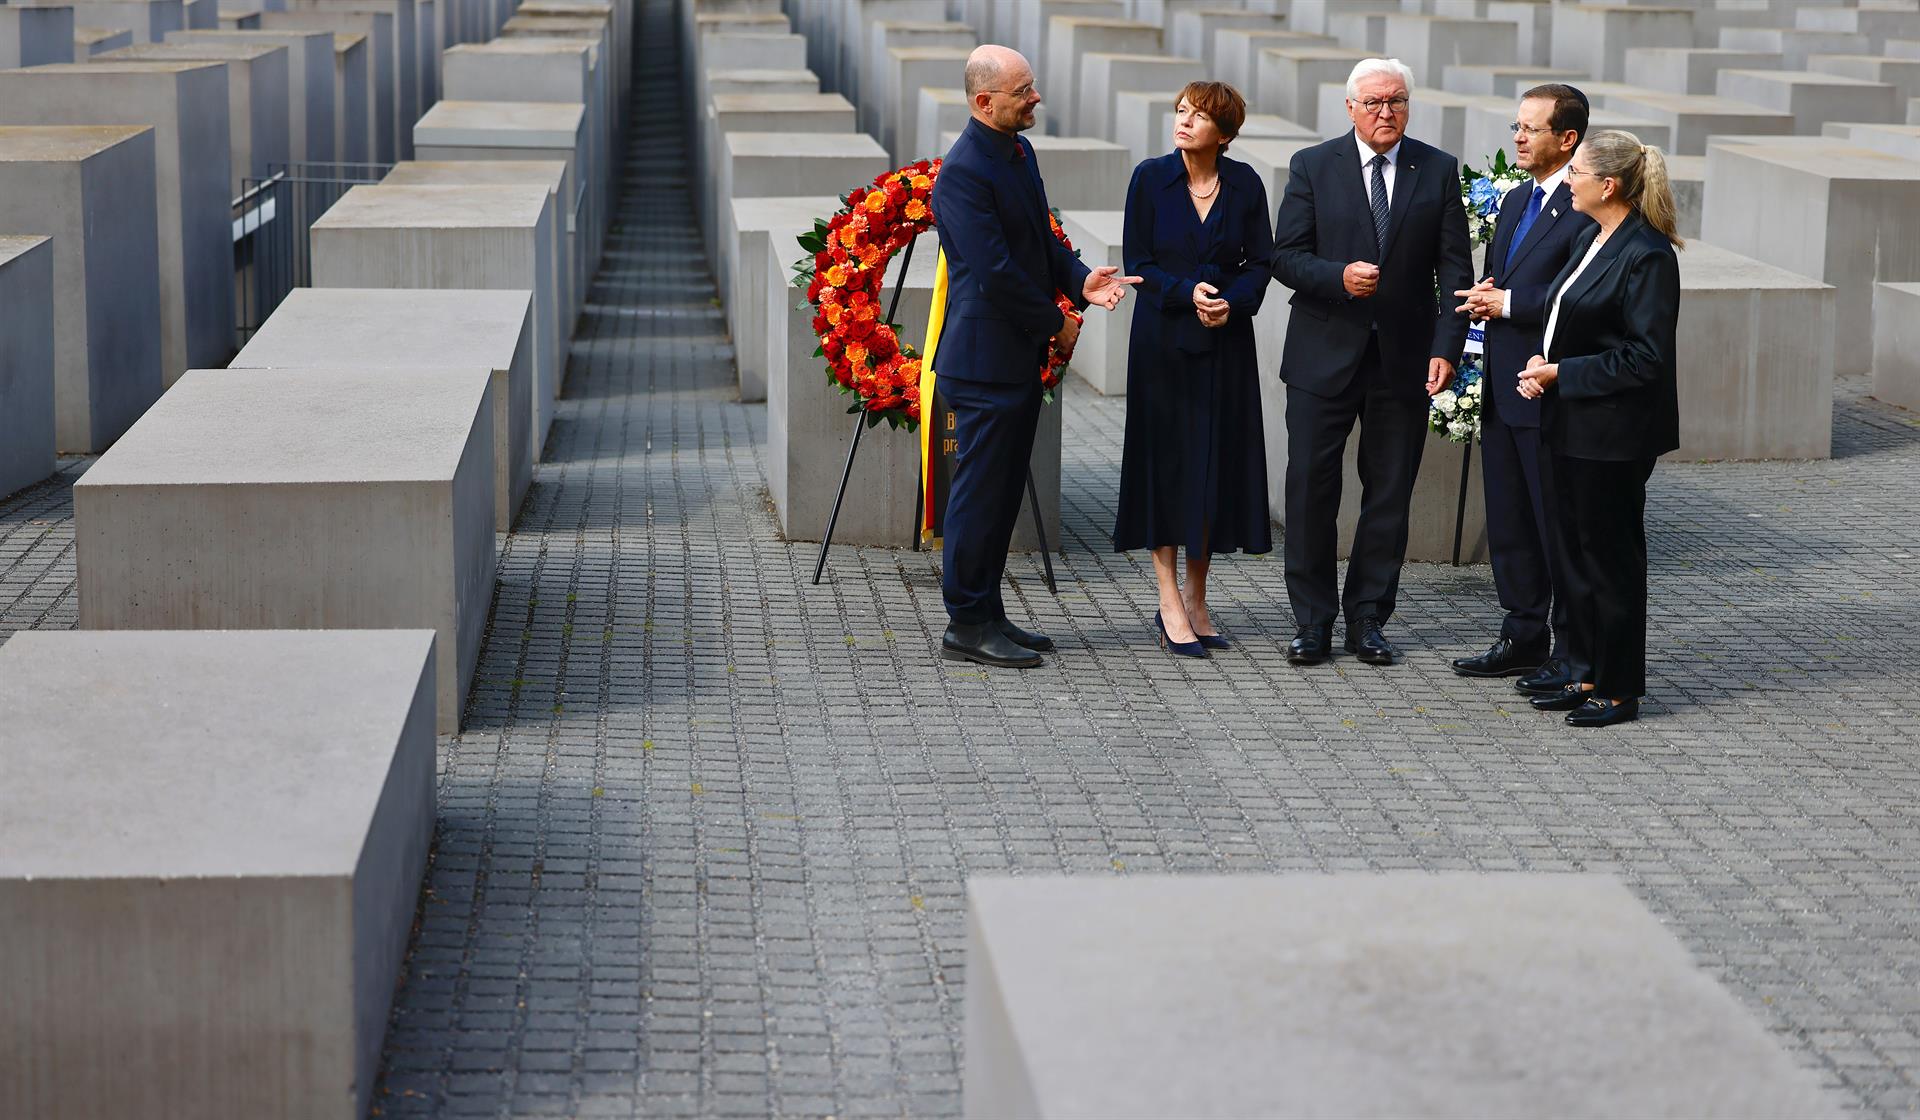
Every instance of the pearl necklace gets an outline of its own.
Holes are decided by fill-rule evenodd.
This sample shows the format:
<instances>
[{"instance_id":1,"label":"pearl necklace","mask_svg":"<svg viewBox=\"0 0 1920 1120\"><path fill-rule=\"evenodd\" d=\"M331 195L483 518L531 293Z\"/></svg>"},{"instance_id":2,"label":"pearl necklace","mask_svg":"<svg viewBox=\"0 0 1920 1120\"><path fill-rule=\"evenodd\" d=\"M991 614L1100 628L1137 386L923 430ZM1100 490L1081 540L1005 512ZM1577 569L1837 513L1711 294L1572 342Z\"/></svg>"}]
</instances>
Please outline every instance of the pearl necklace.
<instances>
[{"instance_id":1,"label":"pearl necklace","mask_svg":"<svg viewBox=\"0 0 1920 1120\"><path fill-rule=\"evenodd\" d=\"M1212 197L1218 191L1220 180L1217 174L1210 188L1204 193L1195 192L1191 180L1187 185L1190 196L1198 200L1204 200Z\"/></svg>"}]
</instances>

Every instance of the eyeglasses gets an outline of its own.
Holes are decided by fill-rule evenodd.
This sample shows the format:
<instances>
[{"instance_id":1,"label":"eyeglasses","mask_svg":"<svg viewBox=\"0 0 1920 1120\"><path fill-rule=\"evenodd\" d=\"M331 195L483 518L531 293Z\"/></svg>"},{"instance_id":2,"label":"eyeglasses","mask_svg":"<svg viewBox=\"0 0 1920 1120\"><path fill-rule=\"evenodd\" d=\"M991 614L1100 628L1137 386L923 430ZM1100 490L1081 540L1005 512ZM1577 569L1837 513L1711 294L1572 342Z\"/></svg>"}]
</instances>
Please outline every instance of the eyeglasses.
<instances>
[{"instance_id":1,"label":"eyeglasses","mask_svg":"<svg viewBox=\"0 0 1920 1120\"><path fill-rule=\"evenodd\" d=\"M1007 94L1019 99L1024 99L1033 92L1035 87L1033 83L1027 83L1020 87L1009 90L990 89L981 91L983 92Z\"/></svg>"},{"instance_id":2,"label":"eyeglasses","mask_svg":"<svg viewBox=\"0 0 1920 1120\"><path fill-rule=\"evenodd\" d=\"M1557 132L1549 126L1526 126L1518 122L1511 122L1508 126L1510 132L1516 135L1524 132L1530 135L1539 135Z\"/></svg>"},{"instance_id":3,"label":"eyeglasses","mask_svg":"<svg viewBox=\"0 0 1920 1120\"><path fill-rule=\"evenodd\" d=\"M1576 176L1594 178L1605 180L1613 177L1610 176L1601 176L1589 171L1580 169L1576 167L1569 165L1567 169L1567 177L1572 178Z\"/></svg>"},{"instance_id":4,"label":"eyeglasses","mask_svg":"<svg viewBox=\"0 0 1920 1120\"><path fill-rule=\"evenodd\" d=\"M1368 115L1378 115L1385 109L1389 115L1397 115L1406 110L1409 103L1409 98L1403 96L1386 99L1371 98L1355 102L1350 99L1350 104L1358 104Z\"/></svg>"}]
</instances>

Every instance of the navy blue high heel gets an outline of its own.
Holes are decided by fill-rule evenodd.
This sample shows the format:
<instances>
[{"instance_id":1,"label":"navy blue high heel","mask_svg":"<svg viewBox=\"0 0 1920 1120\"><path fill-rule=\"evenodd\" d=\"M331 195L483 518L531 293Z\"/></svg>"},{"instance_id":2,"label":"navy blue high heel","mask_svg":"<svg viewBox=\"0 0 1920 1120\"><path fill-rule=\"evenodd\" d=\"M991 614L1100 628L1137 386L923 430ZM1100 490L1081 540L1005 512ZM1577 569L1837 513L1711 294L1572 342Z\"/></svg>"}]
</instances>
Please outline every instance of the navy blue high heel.
<instances>
[{"instance_id":1,"label":"navy blue high heel","mask_svg":"<svg viewBox=\"0 0 1920 1120\"><path fill-rule=\"evenodd\" d=\"M1229 650L1233 648L1229 640L1217 634L1211 635L1196 635L1200 644L1208 650Z\"/></svg>"},{"instance_id":2,"label":"navy blue high heel","mask_svg":"<svg viewBox=\"0 0 1920 1120\"><path fill-rule=\"evenodd\" d=\"M1190 642L1175 642L1169 636L1160 612L1156 611L1154 619L1157 626L1160 645L1175 655L1188 657L1203 658L1209 656L1203 641L1198 640Z\"/></svg>"}]
</instances>

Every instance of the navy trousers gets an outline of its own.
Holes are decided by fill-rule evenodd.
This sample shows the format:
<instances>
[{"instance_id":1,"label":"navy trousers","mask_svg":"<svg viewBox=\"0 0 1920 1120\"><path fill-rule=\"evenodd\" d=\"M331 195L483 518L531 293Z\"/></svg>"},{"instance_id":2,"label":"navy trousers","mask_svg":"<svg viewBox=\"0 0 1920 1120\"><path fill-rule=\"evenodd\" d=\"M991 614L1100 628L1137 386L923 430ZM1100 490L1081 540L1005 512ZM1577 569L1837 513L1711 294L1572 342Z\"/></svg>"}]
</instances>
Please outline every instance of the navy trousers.
<instances>
[{"instance_id":1,"label":"navy trousers","mask_svg":"<svg viewBox=\"0 0 1920 1120\"><path fill-rule=\"evenodd\" d=\"M1554 595L1557 543L1551 518L1555 503L1552 458L1543 450L1539 428L1508 426L1490 401L1483 414L1481 445L1487 533L1496 588L1505 616L1501 633L1521 647L1547 647L1551 620L1552 657L1565 657L1565 600Z\"/></svg>"},{"instance_id":2,"label":"navy trousers","mask_svg":"<svg viewBox=\"0 0 1920 1120\"><path fill-rule=\"evenodd\" d=\"M1006 619L1001 589L1011 538L1020 511L1043 399L1036 366L1033 376L1018 383L982 382L939 376L939 390L955 417L956 453L943 527L943 596L951 621L965 626Z\"/></svg>"}]
</instances>

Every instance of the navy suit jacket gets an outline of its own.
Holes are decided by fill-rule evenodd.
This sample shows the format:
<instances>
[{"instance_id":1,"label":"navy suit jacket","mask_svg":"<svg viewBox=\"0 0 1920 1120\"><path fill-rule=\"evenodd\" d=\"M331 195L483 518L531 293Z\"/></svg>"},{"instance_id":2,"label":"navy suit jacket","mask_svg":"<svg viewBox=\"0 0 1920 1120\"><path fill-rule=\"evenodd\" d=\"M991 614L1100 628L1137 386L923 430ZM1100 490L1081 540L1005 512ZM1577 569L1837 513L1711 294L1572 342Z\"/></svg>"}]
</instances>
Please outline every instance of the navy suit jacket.
<instances>
[{"instance_id":1,"label":"navy suit jacket","mask_svg":"<svg viewBox=\"0 0 1920 1120\"><path fill-rule=\"evenodd\" d=\"M1385 245L1377 245L1371 207L1354 135L1350 132L1294 154L1276 223L1272 275L1293 292L1280 376L1287 385L1324 397L1338 396L1350 383L1365 354L1371 332L1377 331L1383 370L1395 390L1412 402L1424 399L1429 357L1441 357L1459 364L1468 325L1451 302L1443 307L1436 301L1436 283L1448 296L1472 280L1472 263L1457 163L1453 156L1408 137L1400 142ZM1381 273L1375 293L1367 299L1352 299L1344 288L1343 271L1353 260L1377 263Z\"/></svg>"},{"instance_id":2,"label":"navy suit jacket","mask_svg":"<svg viewBox=\"0 0 1920 1120\"><path fill-rule=\"evenodd\" d=\"M1592 219L1572 209L1570 190L1564 180L1544 201L1542 208L1508 265L1507 258L1512 239L1533 192L1534 183L1530 180L1515 187L1504 198L1486 258L1487 271L1495 286L1510 291L1509 317L1489 319L1485 328L1486 401L1504 423L1512 427L1538 428L1541 423L1541 402L1520 397L1517 378L1531 356L1540 353L1547 315L1549 287L1568 262L1574 242L1595 225Z\"/></svg>"},{"instance_id":3,"label":"navy suit jacket","mask_svg":"<svg viewBox=\"0 0 1920 1120\"><path fill-rule=\"evenodd\" d=\"M1087 306L1081 289L1090 270L1051 233L1045 191L1031 145L1023 138L1002 133L971 119L942 163L931 200L938 236L947 258L949 288L946 316L935 362L939 377L1002 383L1038 382L1049 339L1062 328L1064 317L1053 301L1056 289L1068 294L1077 308Z\"/></svg>"}]
</instances>

